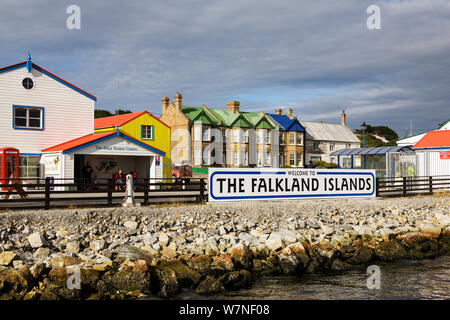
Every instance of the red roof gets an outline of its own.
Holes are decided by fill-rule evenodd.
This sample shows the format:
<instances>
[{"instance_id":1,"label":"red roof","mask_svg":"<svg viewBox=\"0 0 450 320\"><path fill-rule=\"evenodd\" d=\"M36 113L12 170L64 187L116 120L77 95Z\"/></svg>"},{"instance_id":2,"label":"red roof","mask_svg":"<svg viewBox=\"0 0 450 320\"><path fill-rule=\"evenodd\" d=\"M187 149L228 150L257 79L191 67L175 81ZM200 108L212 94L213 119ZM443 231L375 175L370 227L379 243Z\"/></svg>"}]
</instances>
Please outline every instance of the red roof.
<instances>
[{"instance_id":1,"label":"red roof","mask_svg":"<svg viewBox=\"0 0 450 320\"><path fill-rule=\"evenodd\" d=\"M435 131L432 131L428 132L425 136L414 145L413 148L429 148L446 147L450 147L450 130L439 130Z\"/></svg>"},{"instance_id":2,"label":"red roof","mask_svg":"<svg viewBox=\"0 0 450 320\"><path fill-rule=\"evenodd\" d=\"M126 123L145 113L147 113L147 111L139 111L141 112L137 112L107 117L102 118L98 118L94 120L94 127L95 129L112 127L124 125Z\"/></svg>"},{"instance_id":3,"label":"red roof","mask_svg":"<svg viewBox=\"0 0 450 320\"><path fill-rule=\"evenodd\" d=\"M115 132L110 132L106 133L96 134L91 134L62 143L43 150L41 151L44 152L49 152L64 151L83 145L87 143L93 142L105 137L115 134L117 133Z\"/></svg>"},{"instance_id":4,"label":"red roof","mask_svg":"<svg viewBox=\"0 0 450 320\"><path fill-rule=\"evenodd\" d=\"M170 128L170 127L159 119L154 116L147 111L141 111L137 112L125 114L113 116L101 118L98 118L94 120L94 128L96 129L114 127L119 127L144 114L148 114L155 119L167 127Z\"/></svg>"}]
</instances>

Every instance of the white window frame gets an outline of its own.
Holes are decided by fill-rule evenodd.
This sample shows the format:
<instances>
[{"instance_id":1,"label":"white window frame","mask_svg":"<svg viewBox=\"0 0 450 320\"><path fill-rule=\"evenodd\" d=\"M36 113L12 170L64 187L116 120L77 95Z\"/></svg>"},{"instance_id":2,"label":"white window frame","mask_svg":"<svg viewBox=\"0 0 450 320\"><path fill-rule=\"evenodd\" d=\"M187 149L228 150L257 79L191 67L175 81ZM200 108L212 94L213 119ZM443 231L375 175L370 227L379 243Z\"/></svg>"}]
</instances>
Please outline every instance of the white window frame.
<instances>
[{"instance_id":1,"label":"white window frame","mask_svg":"<svg viewBox=\"0 0 450 320\"><path fill-rule=\"evenodd\" d=\"M247 164L247 152L245 151L241 151L240 154L240 164L244 166L248 165Z\"/></svg>"},{"instance_id":2,"label":"white window frame","mask_svg":"<svg viewBox=\"0 0 450 320\"><path fill-rule=\"evenodd\" d=\"M240 130L239 128L235 128L234 130L233 128L233 143L239 143L240 134Z\"/></svg>"},{"instance_id":3,"label":"white window frame","mask_svg":"<svg viewBox=\"0 0 450 320\"><path fill-rule=\"evenodd\" d=\"M141 125L141 139L144 140L154 140L154 126L152 125ZM150 128L150 136L148 136L148 131Z\"/></svg>"},{"instance_id":4,"label":"white window frame","mask_svg":"<svg viewBox=\"0 0 450 320\"><path fill-rule=\"evenodd\" d=\"M313 144L313 150L320 150L320 142L316 141L314 141Z\"/></svg>"},{"instance_id":5,"label":"white window frame","mask_svg":"<svg viewBox=\"0 0 450 320\"><path fill-rule=\"evenodd\" d=\"M297 132L296 137L297 141L297 145L302 145L303 143L303 134L301 132Z\"/></svg>"},{"instance_id":6,"label":"white window frame","mask_svg":"<svg viewBox=\"0 0 450 320\"><path fill-rule=\"evenodd\" d=\"M264 152L264 165L270 165L271 163L271 152Z\"/></svg>"},{"instance_id":7,"label":"white window frame","mask_svg":"<svg viewBox=\"0 0 450 320\"><path fill-rule=\"evenodd\" d=\"M194 141L201 141L202 135L202 126L198 125L194 125Z\"/></svg>"},{"instance_id":8,"label":"white window frame","mask_svg":"<svg viewBox=\"0 0 450 320\"><path fill-rule=\"evenodd\" d=\"M270 144L271 142L271 137L270 130L266 129L264 129L264 141L266 144Z\"/></svg>"},{"instance_id":9,"label":"white window frame","mask_svg":"<svg viewBox=\"0 0 450 320\"><path fill-rule=\"evenodd\" d=\"M285 136L284 132L283 132L279 134L279 141L280 145L285 145Z\"/></svg>"},{"instance_id":10,"label":"white window frame","mask_svg":"<svg viewBox=\"0 0 450 320\"><path fill-rule=\"evenodd\" d=\"M295 153L289 153L289 165L291 166L295 166Z\"/></svg>"},{"instance_id":11,"label":"white window frame","mask_svg":"<svg viewBox=\"0 0 450 320\"><path fill-rule=\"evenodd\" d=\"M211 139L211 131L209 127L203 126L202 127L202 141L210 141Z\"/></svg>"},{"instance_id":12,"label":"white window frame","mask_svg":"<svg viewBox=\"0 0 450 320\"><path fill-rule=\"evenodd\" d=\"M289 132L289 145L295 145L295 132Z\"/></svg>"},{"instance_id":13,"label":"white window frame","mask_svg":"<svg viewBox=\"0 0 450 320\"><path fill-rule=\"evenodd\" d=\"M303 154L301 153L297 153L297 165L298 167L302 166L303 162L302 160L303 156Z\"/></svg>"},{"instance_id":14,"label":"white window frame","mask_svg":"<svg viewBox=\"0 0 450 320\"><path fill-rule=\"evenodd\" d=\"M263 165L262 152L258 151L260 152L257 152L257 164L258 166L262 166Z\"/></svg>"},{"instance_id":15,"label":"white window frame","mask_svg":"<svg viewBox=\"0 0 450 320\"><path fill-rule=\"evenodd\" d=\"M238 151L233 151L233 164L234 166L238 166L239 164L239 156Z\"/></svg>"}]
</instances>

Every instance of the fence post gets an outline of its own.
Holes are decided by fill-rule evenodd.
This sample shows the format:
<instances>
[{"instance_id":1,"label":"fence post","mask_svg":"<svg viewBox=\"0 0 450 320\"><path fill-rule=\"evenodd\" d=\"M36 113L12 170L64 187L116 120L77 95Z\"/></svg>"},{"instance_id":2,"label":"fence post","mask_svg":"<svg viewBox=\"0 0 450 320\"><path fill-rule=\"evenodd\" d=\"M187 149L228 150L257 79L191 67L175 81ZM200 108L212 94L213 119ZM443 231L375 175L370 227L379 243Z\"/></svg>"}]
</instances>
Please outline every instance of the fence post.
<instances>
[{"instance_id":1,"label":"fence post","mask_svg":"<svg viewBox=\"0 0 450 320\"><path fill-rule=\"evenodd\" d=\"M205 183L204 178L201 178L200 181L200 202L204 202L205 201L205 197L204 193L205 189Z\"/></svg>"},{"instance_id":2,"label":"fence post","mask_svg":"<svg viewBox=\"0 0 450 320\"><path fill-rule=\"evenodd\" d=\"M379 188L380 184L379 182L379 178L376 178L376 197L379 197Z\"/></svg>"},{"instance_id":3,"label":"fence post","mask_svg":"<svg viewBox=\"0 0 450 320\"><path fill-rule=\"evenodd\" d=\"M45 179L45 197L44 208L45 210L49 210L50 208L50 179L51 178L47 177Z\"/></svg>"},{"instance_id":4,"label":"fence post","mask_svg":"<svg viewBox=\"0 0 450 320\"><path fill-rule=\"evenodd\" d=\"M107 202L107 206L112 206L112 194L114 187L113 179L108 179L108 189Z\"/></svg>"},{"instance_id":5,"label":"fence post","mask_svg":"<svg viewBox=\"0 0 450 320\"><path fill-rule=\"evenodd\" d=\"M432 193L433 193L433 189L432 176L429 176L429 192Z\"/></svg>"},{"instance_id":6,"label":"fence post","mask_svg":"<svg viewBox=\"0 0 450 320\"><path fill-rule=\"evenodd\" d=\"M407 192L407 187L406 189L407 182L407 178L405 177L403 177L403 196L406 196Z\"/></svg>"},{"instance_id":7,"label":"fence post","mask_svg":"<svg viewBox=\"0 0 450 320\"><path fill-rule=\"evenodd\" d=\"M146 178L144 180L144 205L149 205L149 180L150 179Z\"/></svg>"}]
</instances>

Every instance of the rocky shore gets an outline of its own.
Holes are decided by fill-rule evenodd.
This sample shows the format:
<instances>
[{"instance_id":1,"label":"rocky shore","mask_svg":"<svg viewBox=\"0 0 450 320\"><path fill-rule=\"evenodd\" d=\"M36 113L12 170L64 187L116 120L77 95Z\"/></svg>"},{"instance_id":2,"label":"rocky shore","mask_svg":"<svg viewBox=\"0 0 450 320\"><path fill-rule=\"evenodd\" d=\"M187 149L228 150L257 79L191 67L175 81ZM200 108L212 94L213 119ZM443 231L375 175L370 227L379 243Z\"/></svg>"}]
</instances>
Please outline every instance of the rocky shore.
<instances>
[{"instance_id":1,"label":"rocky shore","mask_svg":"<svg viewBox=\"0 0 450 320\"><path fill-rule=\"evenodd\" d=\"M147 295L169 298L184 288L194 288L197 293L207 295L251 286L255 276L311 273L323 270L347 270L354 266L399 259L422 259L450 253L450 196L433 197L392 199L364 199L236 203L155 208L149 207L134 208L80 209L45 211L0 212L0 299L127 299Z\"/></svg>"}]
</instances>

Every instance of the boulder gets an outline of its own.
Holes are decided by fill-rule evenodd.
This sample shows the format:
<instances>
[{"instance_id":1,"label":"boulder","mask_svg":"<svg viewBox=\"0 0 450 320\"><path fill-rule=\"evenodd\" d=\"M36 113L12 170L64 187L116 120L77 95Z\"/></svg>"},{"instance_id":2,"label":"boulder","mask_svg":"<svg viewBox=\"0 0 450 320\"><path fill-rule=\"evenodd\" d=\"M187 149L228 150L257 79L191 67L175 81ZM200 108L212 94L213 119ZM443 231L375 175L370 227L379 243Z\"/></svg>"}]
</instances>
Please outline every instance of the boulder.
<instances>
[{"instance_id":1,"label":"boulder","mask_svg":"<svg viewBox=\"0 0 450 320\"><path fill-rule=\"evenodd\" d=\"M172 270L175 272L179 285L184 288L191 288L196 286L200 282L201 278L201 274L185 265L184 263L179 260L175 260L173 261L167 261L163 262L156 267L157 269L162 271L167 270Z\"/></svg>"},{"instance_id":2,"label":"boulder","mask_svg":"<svg viewBox=\"0 0 450 320\"><path fill-rule=\"evenodd\" d=\"M398 241L393 240L386 242L382 242L376 245L374 250L375 256L379 258L382 261L392 261L398 259L403 259L407 257L407 253L405 249Z\"/></svg>"},{"instance_id":3,"label":"boulder","mask_svg":"<svg viewBox=\"0 0 450 320\"><path fill-rule=\"evenodd\" d=\"M211 276L206 276L206 278L201 282L200 283L196 289L196 293L198 294L205 295L210 295L217 294L221 293L225 291L225 289L222 283L217 279Z\"/></svg>"},{"instance_id":4,"label":"boulder","mask_svg":"<svg viewBox=\"0 0 450 320\"><path fill-rule=\"evenodd\" d=\"M177 293L179 289L176 274L173 270L168 269L166 270L156 270L157 277L159 285L159 296L163 298L168 298L172 296Z\"/></svg>"},{"instance_id":5,"label":"boulder","mask_svg":"<svg viewBox=\"0 0 450 320\"><path fill-rule=\"evenodd\" d=\"M135 291L139 292L143 294L150 294L151 288L150 274L147 272L136 272L129 270L123 270L116 273L108 272L101 278L108 287L109 287L109 291L115 292L115 290L128 291Z\"/></svg>"},{"instance_id":6,"label":"boulder","mask_svg":"<svg viewBox=\"0 0 450 320\"><path fill-rule=\"evenodd\" d=\"M199 255L201 256L196 256L188 260L187 261L187 265L194 270L202 274L207 274L211 272L210 268L212 259L209 256L205 255Z\"/></svg>"},{"instance_id":7,"label":"boulder","mask_svg":"<svg viewBox=\"0 0 450 320\"><path fill-rule=\"evenodd\" d=\"M214 256L211 265L211 270L215 272L220 274L232 271L234 270L234 264L233 264L231 256L227 254L222 254L218 256Z\"/></svg>"},{"instance_id":8,"label":"boulder","mask_svg":"<svg viewBox=\"0 0 450 320\"><path fill-rule=\"evenodd\" d=\"M241 271L236 271L227 273L218 278L218 281L220 281L226 290L237 290L250 287L252 283L252 276L250 272L246 270L239 270Z\"/></svg>"},{"instance_id":9,"label":"boulder","mask_svg":"<svg viewBox=\"0 0 450 320\"><path fill-rule=\"evenodd\" d=\"M28 236L28 241L32 248L38 248L46 246L46 244L47 244L45 239L40 233L36 232L37 233L33 233Z\"/></svg>"},{"instance_id":10,"label":"boulder","mask_svg":"<svg viewBox=\"0 0 450 320\"><path fill-rule=\"evenodd\" d=\"M141 260L145 260L149 266L150 265L151 265L154 258L151 254L146 251L143 250L133 246L128 245L124 245L119 248L117 257L120 258L127 258L134 261Z\"/></svg>"},{"instance_id":11,"label":"boulder","mask_svg":"<svg viewBox=\"0 0 450 320\"><path fill-rule=\"evenodd\" d=\"M129 231L133 231L137 229L138 225L139 224L135 221L129 220L123 223L124 227L128 229Z\"/></svg>"},{"instance_id":12,"label":"boulder","mask_svg":"<svg viewBox=\"0 0 450 320\"><path fill-rule=\"evenodd\" d=\"M0 253L0 265L7 266L9 266L13 261L14 260L18 258L17 254L15 252L11 251L2 251L4 252Z\"/></svg>"}]
</instances>

